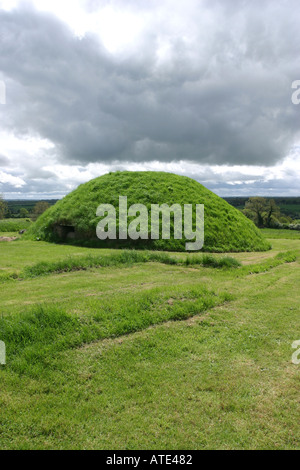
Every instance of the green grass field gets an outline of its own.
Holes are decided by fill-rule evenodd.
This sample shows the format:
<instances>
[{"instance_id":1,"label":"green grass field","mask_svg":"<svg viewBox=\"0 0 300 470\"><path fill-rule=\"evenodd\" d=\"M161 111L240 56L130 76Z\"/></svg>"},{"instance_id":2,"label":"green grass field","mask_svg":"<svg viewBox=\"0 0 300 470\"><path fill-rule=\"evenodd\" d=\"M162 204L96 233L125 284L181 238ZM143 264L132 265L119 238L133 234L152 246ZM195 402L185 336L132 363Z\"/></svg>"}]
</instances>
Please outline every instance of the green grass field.
<instances>
[{"instance_id":1,"label":"green grass field","mask_svg":"<svg viewBox=\"0 0 300 470\"><path fill-rule=\"evenodd\" d=\"M272 239L296 239L300 240L300 231L293 230L277 229L262 229L261 231L264 236L264 237Z\"/></svg>"},{"instance_id":2,"label":"green grass field","mask_svg":"<svg viewBox=\"0 0 300 470\"><path fill-rule=\"evenodd\" d=\"M3 232L5 233L10 232L15 232L20 230L27 229L30 227L31 223L30 219L23 219L19 218L21 219L6 219L0 220L0 233Z\"/></svg>"},{"instance_id":3,"label":"green grass field","mask_svg":"<svg viewBox=\"0 0 300 470\"><path fill-rule=\"evenodd\" d=\"M0 340L5 341L7 349L7 364L0 367L0 449L300 449L300 421L299 390L300 366L292 363L292 342L300 339L299 316L300 295L299 290L300 272L299 268L300 238L296 231L262 231L274 247L268 252L229 254L240 263L221 263L223 254L214 255L210 264L184 253L159 253L128 254L116 250L94 249L24 240L0 243Z\"/></svg>"}]
</instances>

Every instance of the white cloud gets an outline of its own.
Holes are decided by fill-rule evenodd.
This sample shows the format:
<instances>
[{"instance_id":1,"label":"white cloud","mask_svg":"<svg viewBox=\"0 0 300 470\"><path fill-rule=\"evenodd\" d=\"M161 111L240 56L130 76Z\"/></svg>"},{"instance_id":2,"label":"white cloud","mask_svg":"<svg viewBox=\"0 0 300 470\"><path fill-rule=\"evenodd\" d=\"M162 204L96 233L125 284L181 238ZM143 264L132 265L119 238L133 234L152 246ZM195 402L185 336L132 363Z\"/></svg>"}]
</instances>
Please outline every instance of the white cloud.
<instances>
[{"instance_id":1,"label":"white cloud","mask_svg":"<svg viewBox=\"0 0 300 470\"><path fill-rule=\"evenodd\" d=\"M88 33L93 33L99 36L107 50L112 53L122 52L128 47L132 48L135 44L146 25L149 15L145 16L133 11L128 11L125 4L121 6L115 5L107 1L99 2L97 6L90 11L86 8L88 3L84 0L30 0L26 4L33 4L37 11L52 13L67 24L77 36L81 37ZM10 11L24 3L22 0L0 0L0 7L7 11Z\"/></svg>"},{"instance_id":2,"label":"white cloud","mask_svg":"<svg viewBox=\"0 0 300 470\"><path fill-rule=\"evenodd\" d=\"M10 149L14 156L13 172L0 172L0 192L4 192L6 198L20 198L24 197L37 198L61 198L81 184L111 171L123 170L138 171L165 171L187 176L195 179L205 186L221 196L249 196L253 195L272 196L298 196L300 184L300 148L294 148L289 155L279 163L271 167L242 165L203 165L184 161L172 162L165 162L155 161L136 163L128 162L111 164L107 163L89 163L85 165L72 165L59 163L55 154L51 153L52 148L47 142L39 141L40 152L50 151L46 158L33 159L30 154L36 142L14 139L15 147L13 147L13 138L10 142ZM24 159L24 150L25 146L28 158ZM17 192L13 188L23 188Z\"/></svg>"},{"instance_id":3,"label":"white cloud","mask_svg":"<svg viewBox=\"0 0 300 470\"><path fill-rule=\"evenodd\" d=\"M0 170L0 189L2 184L8 184L15 188L20 188L26 185L26 182L19 177L14 176L5 172Z\"/></svg>"}]
</instances>

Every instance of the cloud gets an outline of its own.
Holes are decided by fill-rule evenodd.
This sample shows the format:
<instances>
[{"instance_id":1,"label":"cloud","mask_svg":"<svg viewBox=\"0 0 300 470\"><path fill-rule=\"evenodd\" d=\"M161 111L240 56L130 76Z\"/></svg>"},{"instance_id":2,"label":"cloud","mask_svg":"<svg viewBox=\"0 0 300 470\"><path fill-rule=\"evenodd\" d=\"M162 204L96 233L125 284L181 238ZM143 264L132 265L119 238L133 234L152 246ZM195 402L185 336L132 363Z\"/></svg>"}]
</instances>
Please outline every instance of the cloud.
<instances>
[{"instance_id":1,"label":"cloud","mask_svg":"<svg viewBox=\"0 0 300 470\"><path fill-rule=\"evenodd\" d=\"M300 30L298 26L300 18L296 1L291 0L288 8L286 2L238 2L234 9L229 2L181 2L143 3L141 7L135 2L129 2L125 13L150 20L139 33L138 40L126 50L109 53L97 35L88 33L82 38L76 37L66 24L53 15L23 6L11 11L0 11L1 32L0 39L1 54L0 67L7 86L7 105L1 108L2 127L18 136L37 136L53 143L59 163L84 165L94 162L109 164L116 162L185 161L214 165L272 165L282 160L299 136L299 108L291 104L291 84L298 76ZM97 14L96 2L87 2L85 7ZM173 3L173 14L167 15L167 9ZM112 2L115 9L120 8L121 2Z\"/></svg>"},{"instance_id":2,"label":"cloud","mask_svg":"<svg viewBox=\"0 0 300 470\"><path fill-rule=\"evenodd\" d=\"M0 170L0 186L5 188L5 185L8 184L14 187L15 188L20 188L25 185L27 183L20 178L7 173Z\"/></svg>"},{"instance_id":3,"label":"cloud","mask_svg":"<svg viewBox=\"0 0 300 470\"><path fill-rule=\"evenodd\" d=\"M9 164L9 159L5 156L0 154L0 166L8 166Z\"/></svg>"},{"instance_id":4,"label":"cloud","mask_svg":"<svg viewBox=\"0 0 300 470\"><path fill-rule=\"evenodd\" d=\"M8 180L6 174L6 183L2 185L0 177L0 191L8 198L31 198L35 199L46 198L56 199L62 197L74 189L80 184L111 171L123 170L140 171L166 171L188 176L196 180L221 196L249 196L253 195L272 196L298 196L300 184L300 148L296 148L281 162L271 167L247 165L206 165L197 163L182 161L168 163L159 161L143 162L121 162L113 164L107 163L89 163L85 165L74 165L58 163L54 154L49 153L46 160L41 159L35 163L30 159L30 147L33 143L27 144L28 150L24 159L24 153L14 154L14 167L12 176L22 174L22 181L28 183L16 189L15 180ZM46 143L39 142L41 154L46 151L45 147Z\"/></svg>"}]
</instances>

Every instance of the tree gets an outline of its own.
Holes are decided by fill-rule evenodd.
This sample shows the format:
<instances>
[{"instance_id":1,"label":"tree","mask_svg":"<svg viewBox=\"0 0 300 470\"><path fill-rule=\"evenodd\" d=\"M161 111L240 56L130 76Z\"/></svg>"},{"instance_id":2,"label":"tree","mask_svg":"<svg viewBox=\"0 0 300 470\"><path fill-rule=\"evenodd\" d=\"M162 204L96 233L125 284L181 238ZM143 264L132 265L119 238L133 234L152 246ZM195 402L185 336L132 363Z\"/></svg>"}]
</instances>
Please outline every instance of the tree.
<instances>
[{"instance_id":1,"label":"tree","mask_svg":"<svg viewBox=\"0 0 300 470\"><path fill-rule=\"evenodd\" d=\"M249 218L259 227L263 227L264 225L264 214L266 207L266 199L262 197L252 197L246 202L244 211L243 211L245 215Z\"/></svg>"},{"instance_id":2,"label":"tree","mask_svg":"<svg viewBox=\"0 0 300 470\"><path fill-rule=\"evenodd\" d=\"M9 208L9 207L6 203L5 218L8 219L9 219L13 217L13 214Z\"/></svg>"},{"instance_id":3,"label":"tree","mask_svg":"<svg viewBox=\"0 0 300 470\"><path fill-rule=\"evenodd\" d=\"M254 222L257 226L261 228L266 227L270 227L276 222L280 216L280 208L278 207L273 199L269 200L262 197L251 197L246 203L244 208L243 213Z\"/></svg>"},{"instance_id":4,"label":"tree","mask_svg":"<svg viewBox=\"0 0 300 470\"><path fill-rule=\"evenodd\" d=\"M28 210L25 208L21 208L20 211L19 216L20 214L20 218L27 218L29 214Z\"/></svg>"},{"instance_id":5,"label":"tree","mask_svg":"<svg viewBox=\"0 0 300 470\"><path fill-rule=\"evenodd\" d=\"M8 207L4 200L3 199L2 195L0 193L0 219L4 219L5 216L8 209Z\"/></svg>"},{"instance_id":6,"label":"tree","mask_svg":"<svg viewBox=\"0 0 300 470\"><path fill-rule=\"evenodd\" d=\"M34 207L33 212L32 219L35 220L42 214L50 207L49 203L48 203L44 201L39 201Z\"/></svg>"},{"instance_id":7,"label":"tree","mask_svg":"<svg viewBox=\"0 0 300 470\"><path fill-rule=\"evenodd\" d=\"M268 201L266 211L266 218L265 223L268 228L272 226L272 221L275 217L277 220L280 215L280 208L278 207L273 199L272 199Z\"/></svg>"}]
</instances>

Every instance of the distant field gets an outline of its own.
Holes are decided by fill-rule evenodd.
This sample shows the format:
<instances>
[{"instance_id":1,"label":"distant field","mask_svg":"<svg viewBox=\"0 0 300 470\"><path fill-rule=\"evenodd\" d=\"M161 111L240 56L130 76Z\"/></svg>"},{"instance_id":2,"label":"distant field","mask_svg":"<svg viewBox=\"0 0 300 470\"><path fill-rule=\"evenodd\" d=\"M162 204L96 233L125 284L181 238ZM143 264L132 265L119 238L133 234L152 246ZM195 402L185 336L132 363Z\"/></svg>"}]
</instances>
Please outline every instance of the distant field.
<instances>
[{"instance_id":1,"label":"distant field","mask_svg":"<svg viewBox=\"0 0 300 470\"><path fill-rule=\"evenodd\" d=\"M33 211L34 206L39 202L41 202L41 200L6 200L6 202L8 206L8 208L13 216L19 214L21 208L23 208L27 209L29 213L32 213ZM58 201L56 200L48 200L45 202L48 202L50 206L54 204Z\"/></svg>"},{"instance_id":2,"label":"distant field","mask_svg":"<svg viewBox=\"0 0 300 470\"><path fill-rule=\"evenodd\" d=\"M276 203L280 208L282 214L287 215L295 219L300 219L300 197L282 198L275 198L274 199ZM32 213L34 206L41 200L8 200L7 203L9 209L13 215L17 215L21 208L26 208L30 214ZM244 198L238 197L225 197L224 199L230 204L241 211L245 208L245 204L249 197ZM50 206L54 205L58 200L47 200Z\"/></svg>"},{"instance_id":3,"label":"distant field","mask_svg":"<svg viewBox=\"0 0 300 470\"><path fill-rule=\"evenodd\" d=\"M273 198L280 209L282 214L292 217L294 219L300 219L300 197L283 198L279 197L275 197ZM245 207L245 204L249 197L244 198L238 197L230 197L228 198L224 198L227 202L236 208L242 211ZM267 196L266 199L270 199Z\"/></svg>"},{"instance_id":4,"label":"distant field","mask_svg":"<svg viewBox=\"0 0 300 470\"><path fill-rule=\"evenodd\" d=\"M0 243L0 339L7 345L7 366L0 366L0 410L1 422L0 449L300 449L299 367L292 363L292 343L300 338L299 321L300 239L285 239L286 231L280 231L272 242L273 250L262 253L240 253L233 256L244 266L223 268L207 267L195 264L167 264L163 262L136 262L129 253L128 261L112 266L88 268L84 263L81 270L43 275L43 270L57 262L61 266L67 266L71 260L77 260L78 268L87 256L114 256L122 251L83 248L22 240ZM184 261L186 253L168 255Z\"/></svg>"},{"instance_id":5,"label":"distant field","mask_svg":"<svg viewBox=\"0 0 300 470\"><path fill-rule=\"evenodd\" d=\"M300 239L300 231L293 230L273 229L260 229L263 234L265 238L274 239Z\"/></svg>"},{"instance_id":6,"label":"distant field","mask_svg":"<svg viewBox=\"0 0 300 470\"><path fill-rule=\"evenodd\" d=\"M300 203L296 204L297 203L292 204L288 203L279 203L279 207L280 207L282 213L291 217L295 219L300 219Z\"/></svg>"}]
</instances>

